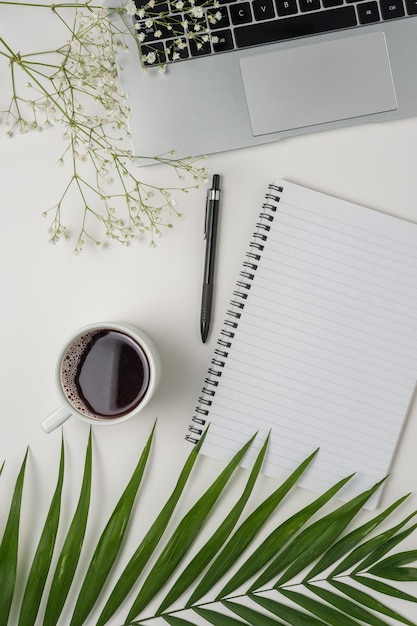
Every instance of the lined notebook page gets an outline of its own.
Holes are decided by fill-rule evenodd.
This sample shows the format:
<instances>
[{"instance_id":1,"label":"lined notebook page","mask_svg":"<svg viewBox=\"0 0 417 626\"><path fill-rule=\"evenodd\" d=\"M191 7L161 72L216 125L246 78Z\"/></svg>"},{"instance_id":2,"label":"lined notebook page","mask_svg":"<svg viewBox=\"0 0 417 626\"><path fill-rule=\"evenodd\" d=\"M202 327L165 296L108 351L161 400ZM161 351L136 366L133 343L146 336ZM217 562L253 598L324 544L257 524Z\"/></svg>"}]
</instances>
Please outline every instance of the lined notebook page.
<instances>
[{"instance_id":1,"label":"lined notebook page","mask_svg":"<svg viewBox=\"0 0 417 626\"><path fill-rule=\"evenodd\" d=\"M211 425L203 448L203 454L226 460L258 430L259 435L245 462L250 467L268 431L273 433L263 473L283 479L317 447L320 452L299 484L320 493L339 479L355 472L355 476L344 490L342 498L350 498L371 486L388 473L399 435L413 395L417 377L417 224L412 223L282 181L275 181L274 186L283 188L282 194L272 191L261 216L230 306L193 422L192 431L198 432L204 422Z\"/></svg>"}]
</instances>

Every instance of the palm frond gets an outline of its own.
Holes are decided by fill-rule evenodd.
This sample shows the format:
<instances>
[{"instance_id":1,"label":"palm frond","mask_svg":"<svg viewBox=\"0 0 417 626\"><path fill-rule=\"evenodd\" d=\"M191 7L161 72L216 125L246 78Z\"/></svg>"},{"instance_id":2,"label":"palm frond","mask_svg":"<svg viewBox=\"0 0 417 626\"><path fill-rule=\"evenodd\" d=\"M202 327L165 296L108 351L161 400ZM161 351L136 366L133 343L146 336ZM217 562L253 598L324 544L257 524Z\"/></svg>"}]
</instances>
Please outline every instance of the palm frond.
<instances>
[{"instance_id":1,"label":"palm frond","mask_svg":"<svg viewBox=\"0 0 417 626\"><path fill-rule=\"evenodd\" d=\"M17 574L20 515L23 491L25 471L27 460L28 452L27 450L18 476L16 481L9 513L2 540L0 546L0 624L7 624L13 598Z\"/></svg>"},{"instance_id":2,"label":"palm frond","mask_svg":"<svg viewBox=\"0 0 417 626\"><path fill-rule=\"evenodd\" d=\"M269 438L267 438L258 455L241 496L222 523L211 537L200 550L181 574L163 601L158 610L158 614L162 613L184 592L194 583L196 579L223 547L225 542L235 526L253 490L257 478L261 469L263 460L265 456L269 440ZM189 605L193 603L193 599L189 599Z\"/></svg>"},{"instance_id":3,"label":"palm frond","mask_svg":"<svg viewBox=\"0 0 417 626\"><path fill-rule=\"evenodd\" d=\"M191 472L198 457L198 454L203 443L205 436L204 434L197 445L193 448L184 465L173 491L157 518L132 556L113 589L106 603L97 623L97 626L103 626L113 616L135 584L148 561L154 553L157 546L164 533L169 522L187 483Z\"/></svg>"},{"instance_id":4,"label":"palm frond","mask_svg":"<svg viewBox=\"0 0 417 626\"><path fill-rule=\"evenodd\" d=\"M399 510L409 496L404 496L363 523L357 523L363 506L379 487L380 483L344 504L333 500L351 477L346 477L279 524L260 542L257 535L267 522L272 523L283 497L288 497L316 453L304 460L273 493L254 508L250 504L267 450L268 440L261 447L244 485L235 502L194 556L189 555L193 542L203 536L205 524L252 443L253 437L239 450L206 490L184 514L172 531L169 523L192 476L192 471L199 457L201 442L190 452L167 500L115 582L111 580L131 516L135 514L137 496L144 479L155 431L154 426L131 476L98 541L85 574L77 574L89 517L93 455L91 431L87 444L83 476L78 503L68 528L59 511L64 485L64 446L62 441L57 481L21 597L17 588L19 568L19 535L22 531L21 512L27 452L16 481L0 546L0 624L12 626L11 606L16 606L20 626L34 625L38 616L44 626L67 626L68 618L62 618L64 605L72 616L70 626L103 626L119 612L125 612L124 624L141 625L155 618L171 626L194 626L202 623L215 626L384 626L394 623L417 626L399 611L398 602L417 603L416 591L417 573L417 549L400 550L399 545L417 529L415 510L390 527L384 527L390 515ZM57 541L59 525L64 525L62 545ZM330 512L320 513L327 504L332 505ZM389 602L393 597L397 604L393 609ZM69 590L73 593L73 607L70 603ZM54 558L55 570L48 576Z\"/></svg>"},{"instance_id":5,"label":"palm frond","mask_svg":"<svg viewBox=\"0 0 417 626\"><path fill-rule=\"evenodd\" d=\"M121 496L98 542L82 584L75 606L70 626L82 626L85 622L100 594L122 545L135 500L147 464L155 429L155 425L129 482Z\"/></svg>"},{"instance_id":6,"label":"palm frond","mask_svg":"<svg viewBox=\"0 0 417 626\"><path fill-rule=\"evenodd\" d=\"M45 612L43 626L56 626L72 584L80 557L85 535L90 503L92 471L92 439L90 430L84 465L84 470L79 500L60 553L57 562L49 591Z\"/></svg>"},{"instance_id":7,"label":"palm frond","mask_svg":"<svg viewBox=\"0 0 417 626\"><path fill-rule=\"evenodd\" d=\"M56 488L52 498L49 510L27 580L22 602L19 617L19 626L33 626L36 620L46 580L50 567L53 554L60 516L61 504L61 498L64 475L64 443L62 439L60 461L58 477Z\"/></svg>"}]
</instances>

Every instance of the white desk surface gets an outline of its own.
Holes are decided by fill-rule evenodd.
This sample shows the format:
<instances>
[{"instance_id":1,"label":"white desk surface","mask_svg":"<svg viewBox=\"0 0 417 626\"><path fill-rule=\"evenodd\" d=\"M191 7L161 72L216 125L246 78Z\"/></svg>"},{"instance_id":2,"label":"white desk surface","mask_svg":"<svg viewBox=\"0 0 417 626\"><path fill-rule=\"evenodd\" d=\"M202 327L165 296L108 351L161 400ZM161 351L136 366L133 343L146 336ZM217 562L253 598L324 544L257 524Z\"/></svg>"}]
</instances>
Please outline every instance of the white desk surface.
<instances>
[{"instance_id":1,"label":"white desk surface","mask_svg":"<svg viewBox=\"0 0 417 626\"><path fill-rule=\"evenodd\" d=\"M146 330L158 345L162 361L162 378L157 394L140 417L118 426L94 428L94 483L93 508L87 540L96 537L128 479L154 422L158 418L157 434L145 486L137 504L139 528L153 519L173 485L173 480L187 453L184 439L225 312L268 183L277 176L417 222L417 118L390 123L368 125L310 135L260 147L211 156L206 163L210 174L221 173L223 190L212 331L207 345L200 343L199 318L204 251L203 232L205 189L177 197L185 218L175 223L174 229L165 231L155 249L140 241L126 248L114 242L101 250L88 245L82 254L75 256L71 243L49 244L45 220L40 216L45 204L49 206L62 190L55 163L62 146L60 131L0 139L1 218L0 227L1 306L0 311L1 412L0 417L0 461L6 460L0 488L1 534L12 487L28 444L30 452L23 512L21 547L26 561L36 542L56 479L61 429L47 436L40 428L40 421L57 407L53 378L53 364L58 347L73 330L89 322L111 320L132 322ZM414 493L392 520L402 518L417 505L417 405L413 403L380 506L386 506L408 491ZM87 424L71 418L64 427L67 456L67 483L62 515L69 515L78 489L88 432ZM203 458L190 491L196 493L215 476L220 464ZM174 173L164 165L143 169L143 178L168 186ZM298 488L286 506L291 511L312 496ZM123 563L139 542L131 529ZM259 498L276 485L271 479L261 478ZM412 619L416 607L403 609ZM117 626L123 619L114 619L111 623ZM408 542L415 547L415 537Z\"/></svg>"}]
</instances>

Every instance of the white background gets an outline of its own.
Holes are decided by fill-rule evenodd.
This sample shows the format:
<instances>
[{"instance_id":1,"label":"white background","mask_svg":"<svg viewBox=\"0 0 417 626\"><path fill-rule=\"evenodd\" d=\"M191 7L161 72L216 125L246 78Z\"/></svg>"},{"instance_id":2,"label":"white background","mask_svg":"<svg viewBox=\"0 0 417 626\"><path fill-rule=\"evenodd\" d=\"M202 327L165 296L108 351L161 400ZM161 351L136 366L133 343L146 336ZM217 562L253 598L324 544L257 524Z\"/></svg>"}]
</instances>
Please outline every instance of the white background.
<instances>
[{"instance_id":1,"label":"white background","mask_svg":"<svg viewBox=\"0 0 417 626\"><path fill-rule=\"evenodd\" d=\"M204 250L203 234L205 189L176 197L184 218L163 234L155 249L146 240L124 247L114 242L100 249L88 244L80 256L73 253L73 243L48 244L47 221L40 215L62 192L64 173L55 165L64 147L60 129L10 138L0 135L0 285L2 297L0 303L0 462L7 461L0 480L0 536L13 487L26 447L30 446L21 535L22 572L26 572L56 480L62 430L46 435L39 424L58 405L53 380L54 355L66 337L83 324L104 320L125 321L138 325L151 335L161 352L162 376L158 392L140 417L118 426L94 428L94 488L87 544L92 546L131 474L156 417L158 422L153 452L120 568L162 505L187 454L185 436L238 272L268 183L279 177L417 222L417 118L382 124L374 124L305 136L255 148L211 156L205 161L210 175L218 172L222 177L222 197L212 331L207 345L200 343L199 320ZM385 506L409 491L417 492L416 452L417 446L417 408L413 404L380 506ZM71 515L80 483L89 426L73 418L63 428L67 454L67 476L62 515L66 520ZM180 513L215 475L221 464L202 458ZM157 166L143 169L143 179L167 186L176 179L169 167ZM284 510L292 511L313 496L298 488ZM274 480L262 478L255 501L276 487ZM399 519L416 507L417 495L412 495L395 518ZM69 229L77 214L76 205L68 219ZM122 623L124 613L111 624ZM416 610L408 606L410 618Z\"/></svg>"}]
</instances>

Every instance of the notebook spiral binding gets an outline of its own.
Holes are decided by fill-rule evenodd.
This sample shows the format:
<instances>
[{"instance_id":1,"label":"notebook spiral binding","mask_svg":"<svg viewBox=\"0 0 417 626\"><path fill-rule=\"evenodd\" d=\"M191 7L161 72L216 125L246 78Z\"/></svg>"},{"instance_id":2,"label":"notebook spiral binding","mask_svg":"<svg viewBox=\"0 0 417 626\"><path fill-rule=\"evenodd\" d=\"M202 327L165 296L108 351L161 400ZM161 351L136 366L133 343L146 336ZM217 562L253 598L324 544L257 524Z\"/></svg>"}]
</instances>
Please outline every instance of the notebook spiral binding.
<instances>
[{"instance_id":1,"label":"notebook spiral binding","mask_svg":"<svg viewBox=\"0 0 417 626\"><path fill-rule=\"evenodd\" d=\"M236 283L229 309L218 339L216 348L202 388L191 424L188 428L188 433L185 438L193 444L197 444L206 424L207 418L222 372L232 344L242 311L245 305L261 256L279 202L283 187L271 184L268 188L256 228L246 253L239 279Z\"/></svg>"}]
</instances>

